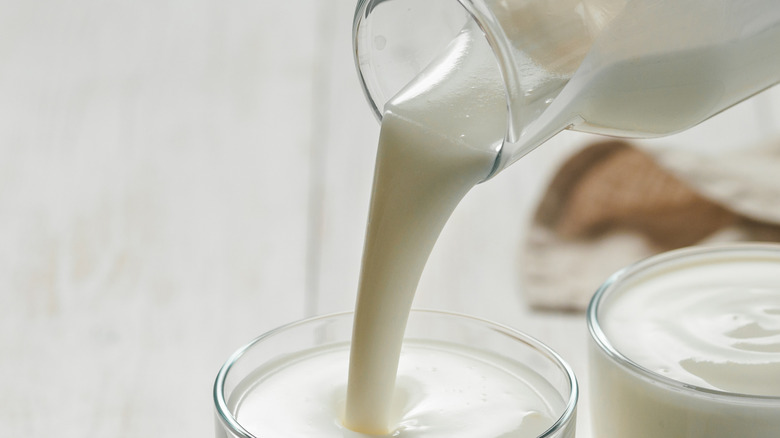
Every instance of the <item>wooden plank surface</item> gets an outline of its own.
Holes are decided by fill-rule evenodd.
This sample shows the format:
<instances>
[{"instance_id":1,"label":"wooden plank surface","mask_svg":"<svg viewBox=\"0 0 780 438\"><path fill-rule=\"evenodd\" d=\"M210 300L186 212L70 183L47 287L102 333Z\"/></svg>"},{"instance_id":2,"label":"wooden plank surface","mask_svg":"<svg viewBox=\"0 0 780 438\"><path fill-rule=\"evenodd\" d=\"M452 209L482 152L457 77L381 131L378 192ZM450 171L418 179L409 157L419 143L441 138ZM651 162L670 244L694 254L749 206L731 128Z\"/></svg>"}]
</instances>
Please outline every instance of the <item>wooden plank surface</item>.
<instances>
[{"instance_id":1,"label":"wooden plank surface","mask_svg":"<svg viewBox=\"0 0 780 438\"><path fill-rule=\"evenodd\" d=\"M217 370L231 351L263 331L304 315L309 177L316 56L321 40L314 30L322 18L320 2L219 2L215 1L45 2L3 2L0 18L0 298L0 436L120 437L211 436L213 429L210 389Z\"/></svg>"},{"instance_id":2,"label":"wooden plank surface","mask_svg":"<svg viewBox=\"0 0 780 438\"><path fill-rule=\"evenodd\" d=\"M0 0L0 399L0 437L91 437L212 436L211 384L220 365L233 350L261 332L306 315L349 309L354 301L378 128L361 94L352 62L351 28L354 0L278 2L196 0L35 2ZM526 330L562 353L586 385L586 333L583 315L533 312L523 303L518 254L529 216L557 162L592 138L578 133L564 133L493 180L476 188L457 210L430 259L415 305L475 314ZM664 141L728 148L749 139L780 135L776 89L687 133ZM587 437L587 398L581 399L579 437Z\"/></svg>"}]
</instances>

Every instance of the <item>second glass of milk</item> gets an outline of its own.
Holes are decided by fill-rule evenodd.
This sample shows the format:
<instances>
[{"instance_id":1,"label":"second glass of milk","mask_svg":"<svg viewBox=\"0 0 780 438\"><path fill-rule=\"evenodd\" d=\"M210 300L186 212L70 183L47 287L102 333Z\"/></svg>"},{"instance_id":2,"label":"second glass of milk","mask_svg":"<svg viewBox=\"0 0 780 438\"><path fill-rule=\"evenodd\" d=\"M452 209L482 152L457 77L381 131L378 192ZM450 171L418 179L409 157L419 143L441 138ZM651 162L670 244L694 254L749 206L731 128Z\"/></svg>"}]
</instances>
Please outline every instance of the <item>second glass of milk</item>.
<instances>
[{"instance_id":1,"label":"second glass of milk","mask_svg":"<svg viewBox=\"0 0 780 438\"><path fill-rule=\"evenodd\" d=\"M382 436L404 438L573 438L578 394L577 382L571 369L558 355L538 341L512 329L472 317L432 311L412 311L405 335L394 399L395 430ZM232 355L219 372L214 388L217 438L379 438L346 430L341 424L345 405L349 344L352 333L352 313L344 313L318 317L287 325L259 337Z\"/></svg>"},{"instance_id":2,"label":"second glass of milk","mask_svg":"<svg viewBox=\"0 0 780 438\"><path fill-rule=\"evenodd\" d=\"M740 244L726 246L693 248L675 251L651 258L618 272L597 291L588 310L588 323L592 338L590 353L590 388L594 435L600 438L647 438L670 437L703 438L766 438L780 434L780 244Z\"/></svg>"}]
</instances>

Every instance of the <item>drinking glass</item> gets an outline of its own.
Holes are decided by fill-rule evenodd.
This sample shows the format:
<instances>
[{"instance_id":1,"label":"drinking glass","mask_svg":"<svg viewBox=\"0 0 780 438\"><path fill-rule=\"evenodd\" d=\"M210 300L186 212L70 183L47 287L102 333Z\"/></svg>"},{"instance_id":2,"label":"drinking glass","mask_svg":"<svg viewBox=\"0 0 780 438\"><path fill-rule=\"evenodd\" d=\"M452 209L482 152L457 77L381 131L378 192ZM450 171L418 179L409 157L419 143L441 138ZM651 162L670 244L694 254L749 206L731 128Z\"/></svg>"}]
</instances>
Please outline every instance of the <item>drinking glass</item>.
<instances>
[{"instance_id":1,"label":"drinking glass","mask_svg":"<svg viewBox=\"0 0 780 438\"><path fill-rule=\"evenodd\" d=\"M552 388L560 400L556 421L538 438L573 438L575 431L578 385L572 369L552 350L534 338L510 328L477 318L457 314L435 311L414 310L410 315L404 341L431 342L455 348L466 348L490 361L497 358L530 368ZM308 350L319 350L331 348L348 349L351 336L353 313L347 312L311 318L280 327L260 336L235 352L220 369L215 382L213 392L216 416L216 438L253 438L258 437L237 419L235 413L236 402L248 386L247 380L263 378L255 372L265 365Z\"/></svg>"},{"instance_id":2,"label":"drinking glass","mask_svg":"<svg viewBox=\"0 0 780 438\"><path fill-rule=\"evenodd\" d=\"M727 290L730 298L750 290L780 294L776 280L771 286L759 278L773 278L775 270L780 277L780 245L755 243L691 248L673 251L650 258L621 270L608 279L594 295L587 313L587 321L591 336L589 358L590 405L594 435L599 438L647 438L670 437L701 438L764 438L777 435L780 430L780 395L752 395L713 389L679 381L636 362L614 345L615 331L609 332L603 327L616 313L610 305L619 297L629 295L648 279L675 279L673 283L665 281L671 291L684 281L685 286L681 287L677 305L686 298L684 290L691 290L705 283L707 290ZM703 276L685 276L686 272L710 264L722 271L729 280L715 284ZM727 271L730 262L761 263L764 275L742 275L738 272ZM780 314L780 308L758 309L767 319ZM694 334L674 332L679 339L696 339ZM692 317L697 325L709 323L701 318ZM766 340L771 333L758 333L759 338ZM726 314L715 317L730 319L737 316ZM681 327L687 322L676 319L675 323ZM664 291L658 289L653 291L655 296ZM734 339L738 343L750 339ZM635 319L642 319L643 315L637 314Z\"/></svg>"}]
</instances>

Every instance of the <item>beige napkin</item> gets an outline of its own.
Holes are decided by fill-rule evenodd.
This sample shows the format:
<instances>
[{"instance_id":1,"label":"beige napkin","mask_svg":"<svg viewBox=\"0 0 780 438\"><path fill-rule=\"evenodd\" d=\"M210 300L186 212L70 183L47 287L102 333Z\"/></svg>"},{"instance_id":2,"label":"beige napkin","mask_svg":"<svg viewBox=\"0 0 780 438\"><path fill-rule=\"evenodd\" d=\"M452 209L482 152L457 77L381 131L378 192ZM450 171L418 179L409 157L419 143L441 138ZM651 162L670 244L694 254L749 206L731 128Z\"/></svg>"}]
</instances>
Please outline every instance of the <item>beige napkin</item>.
<instances>
[{"instance_id":1,"label":"beige napkin","mask_svg":"<svg viewBox=\"0 0 780 438\"><path fill-rule=\"evenodd\" d=\"M680 247L727 241L780 241L780 143L766 147L747 149L734 154L710 156L687 152L683 149L641 149L623 141L607 141L587 147L566 161L553 178L537 209L524 244L521 262L524 290L528 303L535 308L570 310L584 309L595 290L614 271L650 255Z\"/></svg>"}]
</instances>

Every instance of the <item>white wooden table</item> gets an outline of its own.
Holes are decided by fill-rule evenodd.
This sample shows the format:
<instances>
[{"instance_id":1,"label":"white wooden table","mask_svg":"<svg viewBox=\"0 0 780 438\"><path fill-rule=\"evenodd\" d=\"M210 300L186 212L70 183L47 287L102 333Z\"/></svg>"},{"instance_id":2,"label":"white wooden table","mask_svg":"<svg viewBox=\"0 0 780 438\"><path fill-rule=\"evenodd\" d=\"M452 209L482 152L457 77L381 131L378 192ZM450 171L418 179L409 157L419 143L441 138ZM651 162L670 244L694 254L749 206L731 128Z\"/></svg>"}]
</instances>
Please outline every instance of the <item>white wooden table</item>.
<instances>
[{"instance_id":1,"label":"white wooden table","mask_svg":"<svg viewBox=\"0 0 780 438\"><path fill-rule=\"evenodd\" d=\"M0 437L81 438L176 436L209 438L213 433L211 387L218 368L233 350L265 330L304 317L353 307L378 128L361 94L352 62L350 29L355 0L250 1L246 0L28 1L0 0ZM424 275L415 306L466 312L514 326L547 342L573 365L584 388L580 406L580 437L590 437L587 422L586 328L583 314L538 313L528 309L522 298L518 253L529 216L556 162L590 138L578 133L564 133L467 197L446 228ZM779 93L774 90L681 136L727 147L780 132Z\"/></svg>"}]
</instances>

